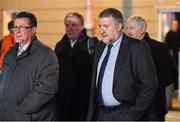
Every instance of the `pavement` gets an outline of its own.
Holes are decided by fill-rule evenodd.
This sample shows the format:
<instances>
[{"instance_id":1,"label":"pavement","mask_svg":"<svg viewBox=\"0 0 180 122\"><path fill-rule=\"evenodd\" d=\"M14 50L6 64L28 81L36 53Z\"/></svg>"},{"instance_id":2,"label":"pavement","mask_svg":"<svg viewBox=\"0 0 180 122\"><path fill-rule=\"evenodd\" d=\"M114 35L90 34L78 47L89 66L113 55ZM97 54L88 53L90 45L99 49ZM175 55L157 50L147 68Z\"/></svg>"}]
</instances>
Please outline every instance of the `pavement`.
<instances>
[{"instance_id":1,"label":"pavement","mask_svg":"<svg viewBox=\"0 0 180 122\"><path fill-rule=\"evenodd\" d=\"M180 100L176 99L178 98L173 98L172 101L172 108L168 110L168 114L166 116L166 122L180 122Z\"/></svg>"}]
</instances>

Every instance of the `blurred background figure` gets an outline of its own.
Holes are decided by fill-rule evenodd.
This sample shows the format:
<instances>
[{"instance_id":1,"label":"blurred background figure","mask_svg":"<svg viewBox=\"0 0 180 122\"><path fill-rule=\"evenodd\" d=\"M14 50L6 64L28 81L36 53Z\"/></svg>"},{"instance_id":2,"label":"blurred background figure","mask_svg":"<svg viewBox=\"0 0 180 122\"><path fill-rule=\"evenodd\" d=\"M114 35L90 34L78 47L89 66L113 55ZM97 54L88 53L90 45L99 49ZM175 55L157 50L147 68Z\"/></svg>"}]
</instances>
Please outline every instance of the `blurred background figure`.
<instances>
[{"instance_id":1,"label":"blurred background figure","mask_svg":"<svg viewBox=\"0 0 180 122\"><path fill-rule=\"evenodd\" d=\"M0 54L0 68L1 70L4 58L5 55L12 45L13 46L15 44L15 40L14 35L12 30L14 23L13 25L13 20L11 20L8 24L8 26L9 34L4 37L3 38L1 43Z\"/></svg>"},{"instance_id":2,"label":"blurred background figure","mask_svg":"<svg viewBox=\"0 0 180 122\"><path fill-rule=\"evenodd\" d=\"M172 21L171 24L171 28L168 32L165 37L165 42L169 48L171 52L171 54L174 58L176 63L177 69L179 65L178 56L178 54L180 46L180 29L178 19L177 21L176 19ZM173 109L172 104L172 100L175 96L176 99L178 95L177 96L178 92L178 78L177 78L174 83L167 87L167 105L169 109Z\"/></svg>"},{"instance_id":3,"label":"blurred background figure","mask_svg":"<svg viewBox=\"0 0 180 122\"><path fill-rule=\"evenodd\" d=\"M86 33L86 29L84 27L84 20L83 16L76 12L70 12L65 16L64 21L66 32L66 33L58 43L56 44L55 51L59 61L59 77L59 90L56 96L57 111L58 119L59 120L63 121L64 120L72 121L77 120L86 120L88 106L89 100L89 95L90 89L92 60L94 51L94 48L97 41L97 39L88 37Z\"/></svg>"},{"instance_id":4,"label":"blurred background figure","mask_svg":"<svg viewBox=\"0 0 180 122\"><path fill-rule=\"evenodd\" d=\"M169 48L171 52L171 53L175 60L177 65L177 69L179 64L178 61L178 54L180 46L180 33L179 22L177 20L173 20L171 26L171 28L167 34L165 38L165 42ZM174 83L174 87L176 91L178 88L178 77Z\"/></svg>"},{"instance_id":5,"label":"blurred background figure","mask_svg":"<svg viewBox=\"0 0 180 122\"><path fill-rule=\"evenodd\" d=\"M176 80L178 76L178 72L176 68L174 59L173 58L170 54L170 52L167 46L163 43L157 41L151 38L146 30L147 30L147 24L143 17L137 16L130 16L127 20L126 22L127 34L132 37L139 39L146 42L150 48L152 54L151 54L156 67L156 70L158 78L158 88L157 93L155 97L154 102L155 108L158 115L158 120L161 121L165 121L165 115L167 114L166 103L166 86L167 86L172 83Z\"/></svg>"}]
</instances>

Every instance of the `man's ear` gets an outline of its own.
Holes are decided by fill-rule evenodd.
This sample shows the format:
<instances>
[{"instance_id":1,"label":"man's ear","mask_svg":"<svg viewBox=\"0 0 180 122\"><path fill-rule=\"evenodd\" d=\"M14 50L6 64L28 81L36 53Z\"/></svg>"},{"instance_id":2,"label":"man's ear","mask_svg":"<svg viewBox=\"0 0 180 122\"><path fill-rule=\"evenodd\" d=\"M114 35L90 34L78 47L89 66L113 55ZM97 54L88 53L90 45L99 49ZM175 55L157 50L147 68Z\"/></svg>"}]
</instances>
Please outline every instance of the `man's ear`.
<instances>
[{"instance_id":1,"label":"man's ear","mask_svg":"<svg viewBox=\"0 0 180 122\"><path fill-rule=\"evenodd\" d=\"M118 23L118 31L121 31L123 28L123 24L122 23Z\"/></svg>"},{"instance_id":2,"label":"man's ear","mask_svg":"<svg viewBox=\"0 0 180 122\"><path fill-rule=\"evenodd\" d=\"M143 27L140 29L141 33L141 34L145 34L146 33L146 29L147 28Z\"/></svg>"},{"instance_id":3,"label":"man's ear","mask_svg":"<svg viewBox=\"0 0 180 122\"><path fill-rule=\"evenodd\" d=\"M36 28L34 27L32 27L32 32L35 33L36 33Z\"/></svg>"}]
</instances>

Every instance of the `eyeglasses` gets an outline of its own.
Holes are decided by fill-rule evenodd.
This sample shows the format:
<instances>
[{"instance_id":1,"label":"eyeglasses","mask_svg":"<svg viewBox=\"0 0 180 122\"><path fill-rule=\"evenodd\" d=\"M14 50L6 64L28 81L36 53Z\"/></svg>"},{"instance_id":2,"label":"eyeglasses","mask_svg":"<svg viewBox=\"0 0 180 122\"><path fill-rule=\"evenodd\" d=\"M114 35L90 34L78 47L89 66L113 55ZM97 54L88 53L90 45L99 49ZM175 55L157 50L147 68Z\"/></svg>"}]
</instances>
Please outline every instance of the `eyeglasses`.
<instances>
[{"instance_id":1,"label":"eyeglasses","mask_svg":"<svg viewBox=\"0 0 180 122\"><path fill-rule=\"evenodd\" d=\"M23 26L15 26L11 29L14 31L19 31L17 30L23 31L27 29L32 28L32 26L27 27Z\"/></svg>"}]
</instances>

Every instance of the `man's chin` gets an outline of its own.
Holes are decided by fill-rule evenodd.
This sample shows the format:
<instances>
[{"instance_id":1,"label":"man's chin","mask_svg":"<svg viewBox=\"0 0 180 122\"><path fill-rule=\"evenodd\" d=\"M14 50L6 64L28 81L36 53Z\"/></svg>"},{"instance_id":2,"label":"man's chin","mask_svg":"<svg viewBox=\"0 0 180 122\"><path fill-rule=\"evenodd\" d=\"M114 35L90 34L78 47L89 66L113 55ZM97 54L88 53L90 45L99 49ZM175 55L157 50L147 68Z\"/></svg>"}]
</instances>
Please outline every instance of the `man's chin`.
<instances>
[{"instance_id":1,"label":"man's chin","mask_svg":"<svg viewBox=\"0 0 180 122\"><path fill-rule=\"evenodd\" d=\"M107 39L102 39L102 42L107 44L108 42L109 44L109 40Z\"/></svg>"},{"instance_id":2,"label":"man's chin","mask_svg":"<svg viewBox=\"0 0 180 122\"><path fill-rule=\"evenodd\" d=\"M71 40L76 40L77 38L70 36L67 37Z\"/></svg>"},{"instance_id":3,"label":"man's chin","mask_svg":"<svg viewBox=\"0 0 180 122\"><path fill-rule=\"evenodd\" d=\"M132 35L133 36L129 36L133 38L137 38L137 37Z\"/></svg>"},{"instance_id":4,"label":"man's chin","mask_svg":"<svg viewBox=\"0 0 180 122\"><path fill-rule=\"evenodd\" d=\"M16 43L20 43L22 41L20 40L16 40Z\"/></svg>"}]
</instances>

